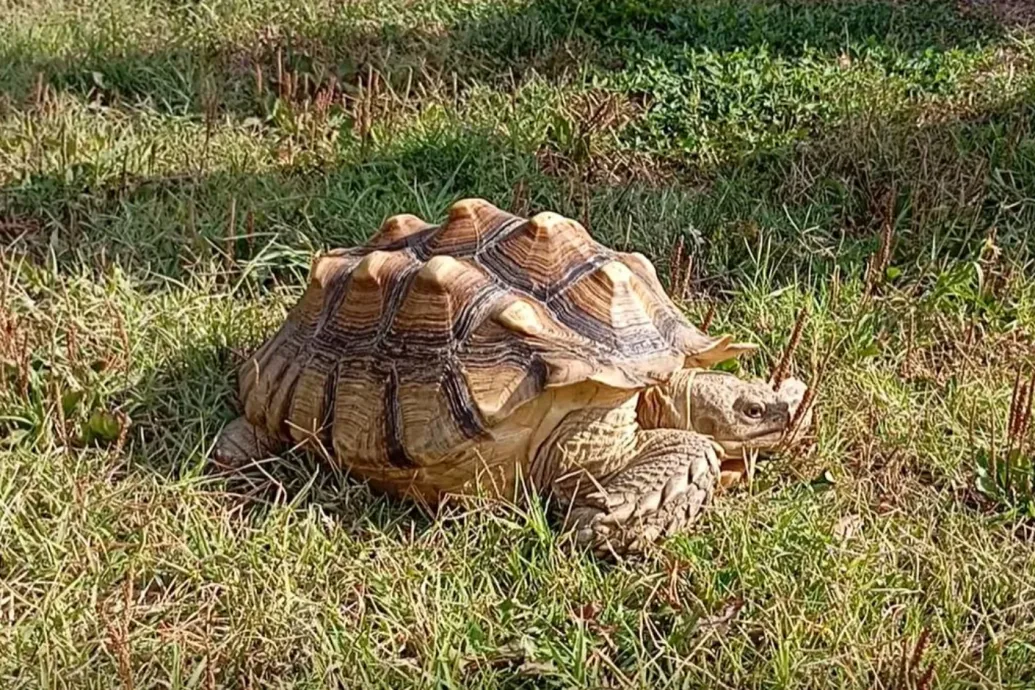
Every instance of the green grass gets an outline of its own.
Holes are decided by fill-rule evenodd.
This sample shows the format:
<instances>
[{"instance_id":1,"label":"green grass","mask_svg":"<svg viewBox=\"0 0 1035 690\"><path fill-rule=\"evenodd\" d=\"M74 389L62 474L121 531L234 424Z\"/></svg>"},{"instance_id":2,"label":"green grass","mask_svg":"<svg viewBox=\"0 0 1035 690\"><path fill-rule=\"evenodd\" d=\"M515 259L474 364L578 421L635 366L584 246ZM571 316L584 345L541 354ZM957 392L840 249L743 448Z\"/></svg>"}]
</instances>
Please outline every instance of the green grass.
<instances>
[{"instance_id":1,"label":"green grass","mask_svg":"<svg viewBox=\"0 0 1035 690\"><path fill-rule=\"evenodd\" d=\"M983 15L948 1L568 0L158 1L0 0L0 677L2 687L575 687L919 687L930 664L930 687L1030 687L1035 681L1035 437L1009 448L1007 429L1015 377L1035 368L1035 41L1015 3L988 3ZM639 560L607 565L573 549L540 501L449 510L437 517L377 495L323 464L295 456L244 477L217 476L207 465L215 434L234 414L235 364L273 330L301 291L313 251L362 241L390 214L406 211L439 221L452 200L476 195L522 213L555 210L582 220L602 242L647 253L667 278L669 249L680 238L694 255L690 316L761 344L744 369L761 375L779 359L800 310L810 314L792 367L809 378L827 361L818 395L816 441L765 466L753 485L723 493L696 528ZM900 669L923 639L920 663L902 681Z\"/></svg>"}]
</instances>

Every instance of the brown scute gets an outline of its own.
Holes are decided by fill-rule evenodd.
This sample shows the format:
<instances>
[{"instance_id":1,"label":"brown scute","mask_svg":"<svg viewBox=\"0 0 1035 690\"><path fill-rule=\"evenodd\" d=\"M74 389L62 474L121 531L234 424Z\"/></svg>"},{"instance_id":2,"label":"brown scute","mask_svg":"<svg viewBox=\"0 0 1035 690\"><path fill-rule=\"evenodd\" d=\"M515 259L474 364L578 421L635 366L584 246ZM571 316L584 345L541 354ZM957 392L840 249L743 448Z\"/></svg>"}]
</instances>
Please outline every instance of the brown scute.
<instances>
[{"instance_id":1,"label":"brown scute","mask_svg":"<svg viewBox=\"0 0 1035 690\"><path fill-rule=\"evenodd\" d=\"M283 367L270 368L271 374L280 374L269 376L269 383L271 392L268 398L268 404L264 411L266 431L273 437L292 438L286 429L289 411L293 403L299 377L303 370L302 363L299 359L288 359L277 355L274 359L274 365L283 361Z\"/></svg>"},{"instance_id":2,"label":"brown scute","mask_svg":"<svg viewBox=\"0 0 1035 690\"><path fill-rule=\"evenodd\" d=\"M308 284L305 292L290 314L288 319L305 332L304 338L322 322L326 320L328 310L332 308L340 298L342 289L362 257L351 253L330 252L315 258L311 265Z\"/></svg>"},{"instance_id":3,"label":"brown scute","mask_svg":"<svg viewBox=\"0 0 1035 690\"><path fill-rule=\"evenodd\" d=\"M390 307L388 303L392 294L392 288L397 285L401 277L419 269L420 265L409 253L400 251L394 252L374 251L366 256L353 270L349 284L332 319L335 330L347 337L350 333L355 337L365 334L370 339L382 326Z\"/></svg>"},{"instance_id":4,"label":"brown scute","mask_svg":"<svg viewBox=\"0 0 1035 690\"><path fill-rule=\"evenodd\" d=\"M674 347L657 328L651 313L659 307L643 282L635 277L626 265L617 260L602 266L574 285L552 305L558 314L559 320L574 331L585 335L622 358L644 358L660 354L675 354Z\"/></svg>"},{"instance_id":5,"label":"brown scute","mask_svg":"<svg viewBox=\"0 0 1035 690\"><path fill-rule=\"evenodd\" d=\"M535 305L536 312L542 317L543 332L530 335L507 324L498 317L485 320L471 335L457 353L466 379L472 401L489 427L504 419L520 406L539 395L549 387L572 384L588 380L604 366L593 343L555 321L543 305ZM500 311L504 312L519 300L511 298Z\"/></svg>"},{"instance_id":6,"label":"brown scute","mask_svg":"<svg viewBox=\"0 0 1035 690\"><path fill-rule=\"evenodd\" d=\"M288 434L296 444L313 443L326 433L324 427L330 420L326 406L328 402L326 394L327 387L334 384L333 377L336 370L335 364L320 357L314 357L306 363L297 380L288 415Z\"/></svg>"},{"instance_id":7,"label":"brown scute","mask_svg":"<svg viewBox=\"0 0 1035 690\"><path fill-rule=\"evenodd\" d=\"M435 256L428 260L415 274L412 282L394 314L391 327L386 337L386 345L390 347L397 346L402 348L419 344L438 349L448 348L454 341L454 325L463 319L463 313L475 307L477 298L487 296L483 289L491 285L490 277L470 261L457 259L447 256Z\"/></svg>"},{"instance_id":8,"label":"brown scute","mask_svg":"<svg viewBox=\"0 0 1035 690\"><path fill-rule=\"evenodd\" d=\"M368 242L366 246L379 249L400 248L407 246L413 242L425 231L434 227L420 218L411 214L398 214L388 218L382 225L376 234Z\"/></svg>"},{"instance_id":9,"label":"brown scute","mask_svg":"<svg viewBox=\"0 0 1035 690\"><path fill-rule=\"evenodd\" d=\"M395 257L402 257L406 255L385 251L375 250L366 255L356 266L352 276L353 281L360 281L380 285L391 275L391 267L384 266Z\"/></svg>"},{"instance_id":10,"label":"brown scute","mask_svg":"<svg viewBox=\"0 0 1035 690\"><path fill-rule=\"evenodd\" d=\"M315 279L315 271L311 271L309 284L298 303L293 307L288 316L289 320L297 325L299 330L304 332L315 328L319 316L326 306L326 296L334 290L325 289L324 284ZM314 269L320 264L314 264Z\"/></svg>"},{"instance_id":11,"label":"brown scute","mask_svg":"<svg viewBox=\"0 0 1035 690\"><path fill-rule=\"evenodd\" d=\"M684 356L677 354L664 355L660 354L648 360L632 362L626 365L619 365L602 368L590 375L588 379L612 388L629 390L662 383L668 379L672 372L683 367Z\"/></svg>"},{"instance_id":12,"label":"brown scute","mask_svg":"<svg viewBox=\"0 0 1035 690\"><path fill-rule=\"evenodd\" d=\"M496 322L486 322L471 338L468 345L475 356L467 356L465 352L460 354L464 378L471 400L488 427L495 425L511 414L514 409L542 392L547 387L548 369L546 363L529 349L521 347L511 351L505 348L515 342L514 336ZM488 351L497 353L495 357L485 356Z\"/></svg>"},{"instance_id":13,"label":"brown scute","mask_svg":"<svg viewBox=\"0 0 1035 690\"><path fill-rule=\"evenodd\" d=\"M506 303L513 298L513 293L500 285L490 277L486 276L487 280L468 296L464 296L463 307L458 312L452 326L453 345L458 346L467 341L474 329L480 325L489 315L498 310L501 303Z\"/></svg>"},{"instance_id":14,"label":"brown scute","mask_svg":"<svg viewBox=\"0 0 1035 690\"><path fill-rule=\"evenodd\" d=\"M633 252L627 253L621 252L617 252L614 257L623 262L626 266L657 294L664 295L664 289L658 278L656 269L652 263L642 254L638 252Z\"/></svg>"},{"instance_id":15,"label":"brown scute","mask_svg":"<svg viewBox=\"0 0 1035 690\"><path fill-rule=\"evenodd\" d=\"M464 376L472 399L482 416L490 424L497 422L503 415L499 414L506 406L508 400L524 379L527 373L525 367L518 364L501 363L500 365L491 366L469 367Z\"/></svg>"},{"instance_id":16,"label":"brown scute","mask_svg":"<svg viewBox=\"0 0 1035 690\"><path fill-rule=\"evenodd\" d=\"M528 336L538 336L543 334L545 330L545 323L533 305L522 299L513 301L495 315L495 319L507 329Z\"/></svg>"},{"instance_id":17,"label":"brown scute","mask_svg":"<svg viewBox=\"0 0 1035 690\"><path fill-rule=\"evenodd\" d=\"M541 213L526 221L478 198L454 203L444 224L435 227L408 213L390 217L365 246L332 251L314 262L310 284L282 327L238 372L247 419L287 440L304 441L313 431L346 465L406 472L442 461L453 449L491 438L495 426L546 390L590 381L628 391L661 382L684 365L738 352L728 339L711 338L691 325L666 295L650 262L640 255L615 252L597 243L579 223L553 213Z\"/></svg>"},{"instance_id":18,"label":"brown scute","mask_svg":"<svg viewBox=\"0 0 1035 690\"><path fill-rule=\"evenodd\" d=\"M537 350L548 343L566 343L565 347L580 357L588 356L594 349L594 345L559 321L556 312L543 303L520 294L510 293L495 303L492 321L511 333L505 337L521 339L523 348L530 345ZM505 346L513 349L517 344L512 342Z\"/></svg>"},{"instance_id":19,"label":"brown scute","mask_svg":"<svg viewBox=\"0 0 1035 690\"><path fill-rule=\"evenodd\" d=\"M690 324L667 295L658 278L655 267L640 253L617 253L616 258L624 263L638 279L637 289L643 291L643 303L652 305L652 318L655 328L679 351L687 355L685 367L705 367L731 357L736 357L755 348L750 345L748 350L730 350L730 336L715 337L709 336Z\"/></svg>"},{"instance_id":20,"label":"brown scute","mask_svg":"<svg viewBox=\"0 0 1035 690\"><path fill-rule=\"evenodd\" d=\"M724 335L705 347L699 349L692 355L686 356L684 368L706 368L723 361L737 358L757 350L757 345L750 343L734 343L731 335Z\"/></svg>"},{"instance_id":21,"label":"brown scute","mask_svg":"<svg viewBox=\"0 0 1035 690\"><path fill-rule=\"evenodd\" d=\"M416 463L422 465L436 464L451 450L468 440L478 438L484 431L480 414L470 398L470 392L465 382L456 371L455 365L443 367L441 379L434 383L406 382L400 383L398 396L402 436L400 440L408 455ZM441 414L446 409L450 414Z\"/></svg>"},{"instance_id":22,"label":"brown scute","mask_svg":"<svg viewBox=\"0 0 1035 690\"><path fill-rule=\"evenodd\" d=\"M413 291L431 290L442 293L447 293L454 288L454 282L465 282L464 277L469 277L473 275L484 281L480 271L469 264L445 255L431 257L416 274L416 284Z\"/></svg>"},{"instance_id":23,"label":"brown scute","mask_svg":"<svg viewBox=\"0 0 1035 690\"><path fill-rule=\"evenodd\" d=\"M528 225L529 234L538 242L548 244L563 240L566 236L571 237L578 237L581 241L592 242L588 233L582 225L575 220L567 219L557 213L545 211L537 214L530 219Z\"/></svg>"},{"instance_id":24,"label":"brown scute","mask_svg":"<svg viewBox=\"0 0 1035 690\"><path fill-rule=\"evenodd\" d=\"M427 252L432 255L448 255L458 258L471 256L480 252L521 219L502 211L482 199L468 199L457 202L450 207L447 220L440 228L429 236L426 242Z\"/></svg>"},{"instance_id":25,"label":"brown scute","mask_svg":"<svg viewBox=\"0 0 1035 690\"><path fill-rule=\"evenodd\" d=\"M398 372L394 362L389 367L385 388L385 396L383 424L387 459L389 464L398 468L410 468L416 464L411 457L408 449L403 445L402 412L400 397L400 385Z\"/></svg>"},{"instance_id":26,"label":"brown scute","mask_svg":"<svg viewBox=\"0 0 1035 690\"><path fill-rule=\"evenodd\" d=\"M339 284L355 266L360 257L326 254L314 260L310 272L310 282L314 288L321 290L330 289Z\"/></svg>"},{"instance_id":27,"label":"brown scute","mask_svg":"<svg viewBox=\"0 0 1035 690\"><path fill-rule=\"evenodd\" d=\"M611 252L595 242L580 224L551 213L540 213L530 221L521 225L480 254L478 259L506 284L516 287L543 301L548 302L562 293L588 272L610 260Z\"/></svg>"},{"instance_id":28,"label":"brown scute","mask_svg":"<svg viewBox=\"0 0 1035 690\"><path fill-rule=\"evenodd\" d=\"M264 405L267 398L257 391L261 376L272 356L284 342L291 340L296 328L295 323L288 319L277 333L260 347L239 366L238 373L238 381L240 398L246 409L250 406L259 405ZM249 420L255 421L249 414Z\"/></svg>"},{"instance_id":29,"label":"brown scute","mask_svg":"<svg viewBox=\"0 0 1035 690\"><path fill-rule=\"evenodd\" d=\"M275 343L275 347L263 352L261 358L253 357L246 361L241 367L242 389L242 401L246 418L252 423L264 428L268 426L267 417L277 415L270 415L270 410L276 396L293 387L293 381L284 376L297 349L297 342L289 338Z\"/></svg>"},{"instance_id":30,"label":"brown scute","mask_svg":"<svg viewBox=\"0 0 1035 690\"><path fill-rule=\"evenodd\" d=\"M364 359L340 363L340 372L334 392L333 413L333 444L336 457L359 460L370 467L388 464L388 443L386 439L386 416L388 374L375 370L373 362Z\"/></svg>"}]
</instances>

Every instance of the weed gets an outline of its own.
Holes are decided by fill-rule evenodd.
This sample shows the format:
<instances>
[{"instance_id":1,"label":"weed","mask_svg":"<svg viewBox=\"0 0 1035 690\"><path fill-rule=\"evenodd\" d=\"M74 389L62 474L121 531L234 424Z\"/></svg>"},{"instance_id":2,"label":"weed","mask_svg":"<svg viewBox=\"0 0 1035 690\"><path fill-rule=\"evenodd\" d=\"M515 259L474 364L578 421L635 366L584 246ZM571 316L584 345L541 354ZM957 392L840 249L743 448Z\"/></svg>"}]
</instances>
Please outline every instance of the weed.
<instances>
[{"instance_id":1,"label":"weed","mask_svg":"<svg viewBox=\"0 0 1035 690\"><path fill-rule=\"evenodd\" d=\"M977 475L977 487L984 495L1010 508L1016 509L1029 518L1035 518L1035 434L1031 423L1032 419L1033 399L1035 395L1035 370L1027 380L1022 376L1022 370L1018 368L1014 380L1005 435L998 442L994 434L987 447L974 446L975 457L974 462Z\"/></svg>"}]
</instances>

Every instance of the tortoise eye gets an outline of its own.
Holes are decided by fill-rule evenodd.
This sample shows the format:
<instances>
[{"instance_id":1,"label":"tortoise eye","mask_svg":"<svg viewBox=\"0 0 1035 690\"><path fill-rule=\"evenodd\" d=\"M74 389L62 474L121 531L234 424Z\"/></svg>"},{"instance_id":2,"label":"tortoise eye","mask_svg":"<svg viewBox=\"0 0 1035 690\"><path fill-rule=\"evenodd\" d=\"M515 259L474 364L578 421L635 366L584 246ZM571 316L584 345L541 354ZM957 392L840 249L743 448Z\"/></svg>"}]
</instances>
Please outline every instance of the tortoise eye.
<instances>
[{"instance_id":1,"label":"tortoise eye","mask_svg":"<svg viewBox=\"0 0 1035 690\"><path fill-rule=\"evenodd\" d=\"M750 418L754 419L758 419L762 417L764 411L762 405L755 403L750 403L745 409L745 414Z\"/></svg>"}]
</instances>

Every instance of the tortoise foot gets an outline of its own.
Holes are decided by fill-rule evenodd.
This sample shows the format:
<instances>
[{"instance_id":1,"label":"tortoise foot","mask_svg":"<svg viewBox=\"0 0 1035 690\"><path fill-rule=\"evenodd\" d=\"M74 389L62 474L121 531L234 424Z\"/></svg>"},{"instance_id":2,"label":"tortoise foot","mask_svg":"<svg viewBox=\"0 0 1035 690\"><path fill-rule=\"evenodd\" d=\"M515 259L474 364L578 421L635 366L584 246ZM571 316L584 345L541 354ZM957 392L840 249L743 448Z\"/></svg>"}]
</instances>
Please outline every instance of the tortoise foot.
<instances>
[{"instance_id":1,"label":"tortoise foot","mask_svg":"<svg viewBox=\"0 0 1035 690\"><path fill-rule=\"evenodd\" d=\"M213 457L216 466L224 470L238 469L251 463L277 455L281 444L264 431L253 425L242 416L231 421L222 431L216 441Z\"/></svg>"}]
</instances>

